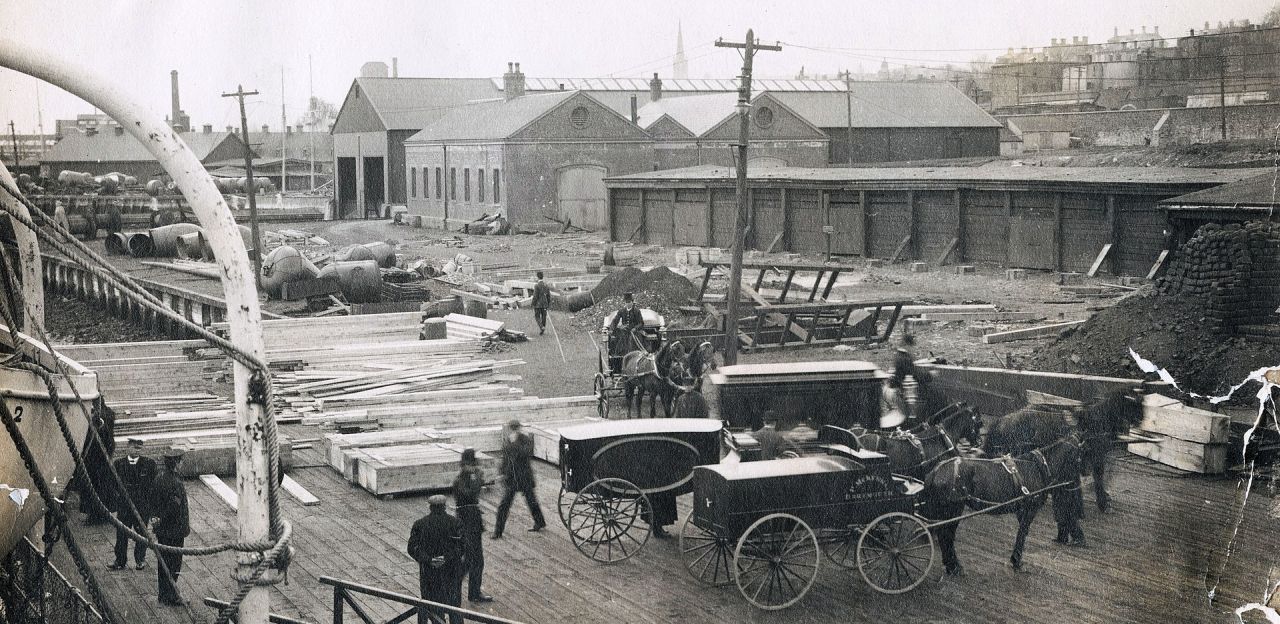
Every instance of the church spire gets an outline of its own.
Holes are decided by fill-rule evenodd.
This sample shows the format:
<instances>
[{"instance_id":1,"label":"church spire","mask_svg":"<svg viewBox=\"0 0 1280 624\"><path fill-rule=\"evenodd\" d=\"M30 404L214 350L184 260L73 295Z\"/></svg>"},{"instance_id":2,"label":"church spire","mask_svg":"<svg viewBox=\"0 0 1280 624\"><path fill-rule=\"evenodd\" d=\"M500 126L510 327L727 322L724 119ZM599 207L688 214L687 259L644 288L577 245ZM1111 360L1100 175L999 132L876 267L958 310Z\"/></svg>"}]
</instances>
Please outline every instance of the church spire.
<instances>
[{"instance_id":1,"label":"church spire","mask_svg":"<svg viewBox=\"0 0 1280 624\"><path fill-rule=\"evenodd\" d=\"M685 56L682 32L682 24L678 22L678 27L676 49L673 64L673 77L676 79L688 79L688 63Z\"/></svg>"}]
</instances>

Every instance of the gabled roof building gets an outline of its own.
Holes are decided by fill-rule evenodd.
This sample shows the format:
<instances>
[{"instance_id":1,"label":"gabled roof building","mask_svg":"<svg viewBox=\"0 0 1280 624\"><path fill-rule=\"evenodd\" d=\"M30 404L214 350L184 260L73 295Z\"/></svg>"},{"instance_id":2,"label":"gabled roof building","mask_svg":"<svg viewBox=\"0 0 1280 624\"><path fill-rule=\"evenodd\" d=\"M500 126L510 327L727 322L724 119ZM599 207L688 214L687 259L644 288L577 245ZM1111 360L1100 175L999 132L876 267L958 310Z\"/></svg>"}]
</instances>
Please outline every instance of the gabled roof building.
<instances>
[{"instance_id":1,"label":"gabled roof building","mask_svg":"<svg viewBox=\"0 0 1280 624\"><path fill-rule=\"evenodd\" d=\"M637 123L655 139L655 169L665 169L704 165L733 166L740 128L736 93L718 93L653 101L639 109ZM751 105L750 166L824 166L827 161L829 140L822 130L798 115L771 93L762 93L754 98Z\"/></svg>"},{"instance_id":2,"label":"gabled roof building","mask_svg":"<svg viewBox=\"0 0 1280 624\"><path fill-rule=\"evenodd\" d=\"M55 178L62 169L99 175L115 172L136 177L142 182L164 174L163 169L144 145L117 125L103 131L69 132L46 153L42 161L42 174ZM236 134L228 132L213 132L211 126L205 126L202 132L184 132L179 135L201 162L207 165L235 158L243 159L243 142Z\"/></svg>"}]
</instances>

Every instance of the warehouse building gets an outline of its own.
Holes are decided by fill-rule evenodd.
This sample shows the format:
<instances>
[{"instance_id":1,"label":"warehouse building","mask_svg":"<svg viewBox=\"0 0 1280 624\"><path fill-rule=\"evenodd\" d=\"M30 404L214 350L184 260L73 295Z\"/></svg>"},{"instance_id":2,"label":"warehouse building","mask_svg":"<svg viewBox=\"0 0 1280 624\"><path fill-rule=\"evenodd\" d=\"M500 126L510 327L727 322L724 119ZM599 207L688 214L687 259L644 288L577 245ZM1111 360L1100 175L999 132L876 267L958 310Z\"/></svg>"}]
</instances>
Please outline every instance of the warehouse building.
<instances>
[{"instance_id":1,"label":"warehouse building","mask_svg":"<svg viewBox=\"0 0 1280 624\"><path fill-rule=\"evenodd\" d=\"M732 166L741 125L737 111L738 95L732 92L653 100L639 108L637 123L655 139L655 169L668 169L702 165ZM789 109L770 93L756 95L751 104L751 131L750 144L752 159L748 166L786 166L809 167L825 166L829 150L827 137L823 131Z\"/></svg>"},{"instance_id":2,"label":"warehouse building","mask_svg":"<svg viewBox=\"0 0 1280 624\"><path fill-rule=\"evenodd\" d=\"M653 142L643 130L587 93L574 90L541 94L521 95L458 106L404 142L408 172L404 190L410 215L421 215L430 227L456 227L481 217L498 213L524 228L560 229L565 222L590 230L602 230L608 227L605 176L652 170Z\"/></svg>"},{"instance_id":3,"label":"warehouse building","mask_svg":"<svg viewBox=\"0 0 1280 624\"><path fill-rule=\"evenodd\" d=\"M780 103L824 132L829 139L829 163L846 164L989 156L998 156L1000 152L999 123L953 85L940 82L876 82L852 81L839 84L839 91L781 91L770 93Z\"/></svg>"},{"instance_id":4,"label":"warehouse building","mask_svg":"<svg viewBox=\"0 0 1280 624\"><path fill-rule=\"evenodd\" d=\"M1033 269L1087 271L1108 244L1103 268L1115 274L1145 275L1167 244L1168 221L1161 200L1257 176L1260 170L1141 168L936 167L929 168L750 168L747 248L925 261L932 263L989 263ZM604 181L609 190L610 239L655 244L730 247L736 203L734 169L708 166L611 177Z\"/></svg>"},{"instance_id":5,"label":"warehouse building","mask_svg":"<svg viewBox=\"0 0 1280 624\"><path fill-rule=\"evenodd\" d=\"M1175 237L1179 242L1190 238L1197 228L1208 223L1241 223L1254 220L1271 221L1276 211L1280 209L1280 198L1276 195L1277 172L1272 170L1267 173L1244 180L1162 200L1159 204L1168 211Z\"/></svg>"},{"instance_id":6,"label":"warehouse building","mask_svg":"<svg viewBox=\"0 0 1280 624\"><path fill-rule=\"evenodd\" d=\"M136 177L141 182L163 175L162 167L144 145L116 124L103 131L70 132L49 150L42 160L41 175L55 177L63 170L89 173L96 176L114 172ZM234 132L213 132L212 127L206 124L201 132L184 132L179 135L201 162L208 166L217 166L225 161L236 159L243 163L243 141Z\"/></svg>"}]
</instances>

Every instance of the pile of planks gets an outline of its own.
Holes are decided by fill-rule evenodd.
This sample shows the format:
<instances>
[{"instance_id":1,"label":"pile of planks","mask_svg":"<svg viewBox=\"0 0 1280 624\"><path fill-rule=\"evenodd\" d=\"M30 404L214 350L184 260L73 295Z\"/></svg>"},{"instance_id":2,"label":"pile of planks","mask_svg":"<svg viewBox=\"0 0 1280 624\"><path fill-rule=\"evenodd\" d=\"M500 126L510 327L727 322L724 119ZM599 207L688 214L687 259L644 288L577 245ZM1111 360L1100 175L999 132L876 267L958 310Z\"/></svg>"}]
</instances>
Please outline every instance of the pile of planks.
<instances>
[{"instance_id":1,"label":"pile of planks","mask_svg":"<svg viewBox=\"0 0 1280 624\"><path fill-rule=\"evenodd\" d=\"M1149 394L1144 397L1144 417L1140 426L1135 429L1135 434L1162 437L1159 443L1135 443L1127 445L1130 452L1163 464L1187 471L1205 474L1220 474L1226 471L1230 430L1230 417L1188 406L1175 399L1158 394Z\"/></svg>"},{"instance_id":2,"label":"pile of planks","mask_svg":"<svg viewBox=\"0 0 1280 624\"><path fill-rule=\"evenodd\" d=\"M505 330L505 322L452 313L443 317L446 323L447 339L485 339L494 337Z\"/></svg>"},{"instance_id":3,"label":"pile of planks","mask_svg":"<svg viewBox=\"0 0 1280 624\"><path fill-rule=\"evenodd\" d=\"M54 347L58 352L93 370L98 375L98 385L108 405L120 415L147 416L172 409L207 409L221 405L224 401L218 397L226 390L223 359L220 353L209 354L208 345L204 340L171 340L150 342L61 345Z\"/></svg>"},{"instance_id":4,"label":"pile of planks","mask_svg":"<svg viewBox=\"0 0 1280 624\"><path fill-rule=\"evenodd\" d=\"M143 443L142 455L153 458L158 462L165 451L171 448L182 449L185 453L179 471L181 475L190 477L205 474L231 476L236 473L236 430L233 426L219 427L219 423L211 423L203 427L198 423L187 423L191 428L141 432L127 429L122 435L117 428L116 445L116 457L123 456L123 450L129 439L140 439ZM279 451L283 467L287 469L293 465L293 444L289 436L279 435ZM120 423L130 423L126 420Z\"/></svg>"}]
</instances>

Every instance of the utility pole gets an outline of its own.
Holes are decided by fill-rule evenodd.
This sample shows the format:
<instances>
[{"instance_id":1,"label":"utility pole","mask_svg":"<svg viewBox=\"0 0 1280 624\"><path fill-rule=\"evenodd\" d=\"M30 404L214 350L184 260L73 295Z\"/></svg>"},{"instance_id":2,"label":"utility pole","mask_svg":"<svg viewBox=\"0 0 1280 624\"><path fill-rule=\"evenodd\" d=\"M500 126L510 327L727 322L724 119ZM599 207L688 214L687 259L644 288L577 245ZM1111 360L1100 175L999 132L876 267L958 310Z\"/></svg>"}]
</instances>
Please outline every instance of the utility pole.
<instances>
[{"instance_id":1,"label":"utility pole","mask_svg":"<svg viewBox=\"0 0 1280 624\"><path fill-rule=\"evenodd\" d=\"M259 95L257 91L245 92L242 86L238 84L236 93L223 93L221 97L234 97L238 99L242 127L243 145L246 173L246 192L249 207L251 232L253 240L253 246L249 253L254 269L255 281L260 291L261 285L261 271L260 240L256 204L256 191L253 174L252 163L252 154L244 102L246 96Z\"/></svg>"},{"instance_id":2,"label":"utility pole","mask_svg":"<svg viewBox=\"0 0 1280 624\"><path fill-rule=\"evenodd\" d=\"M848 153L847 155L848 165L853 166L853 138L852 115L851 78L848 68L846 71L845 77L846 95L847 121L847 147Z\"/></svg>"},{"instance_id":3,"label":"utility pole","mask_svg":"<svg viewBox=\"0 0 1280 624\"><path fill-rule=\"evenodd\" d=\"M732 253L731 273L728 287L725 352L725 365L736 365L738 345L738 313L748 205L747 180L747 166L750 131L750 108L753 55L760 50L781 51L781 45L761 45L756 42L753 31L749 28L743 43L726 42L721 39L715 42L716 47L743 49L743 66L739 92L738 111L740 123L737 170L737 207L734 224L734 239Z\"/></svg>"},{"instance_id":4,"label":"utility pole","mask_svg":"<svg viewBox=\"0 0 1280 624\"><path fill-rule=\"evenodd\" d=\"M279 190L282 196L287 189L287 142L289 131L289 127L286 114L285 93L285 78L284 69L282 66L281 77L281 94L282 98L281 109L282 130L281 143L281 184Z\"/></svg>"},{"instance_id":5,"label":"utility pole","mask_svg":"<svg viewBox=\"0 0 1280 624\"><path fill-rule=\"evenodd\" d=\"M8 123L11 134L11 145L13 156L13 169L16 174L19 164L19 160L18 143L16 135L15 125L13 119Z\"/></svg>"},{"instance_id":6,"label":"utility pole","mask_svg":"<svg viewBox=\"0 0 1280 624\"><path fill-rule=\"evenodd\" d=\"M1226 55L1220 55L1217 59L1217 101L1219 113L1219 120L1222 126L1222 141L1226 141ZM13 125L12 120L8 125Z\"/></svg>"},{"instance_id":7,"label":"utility pole","mask_svg":"<svg viewBox=\"0 0 1280 624\"><path fill-rule=\"evenodd\" d=\"M315 187L315 155L314 136L316 120L315 117L315 106L314 89L311 54L308 59L309 95L307 123L309 147L308 147L310 166L310 190L314 191Z\"/></svg>"}]
</instances>

